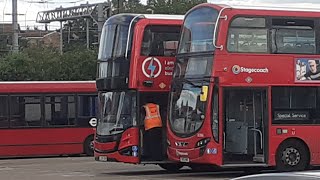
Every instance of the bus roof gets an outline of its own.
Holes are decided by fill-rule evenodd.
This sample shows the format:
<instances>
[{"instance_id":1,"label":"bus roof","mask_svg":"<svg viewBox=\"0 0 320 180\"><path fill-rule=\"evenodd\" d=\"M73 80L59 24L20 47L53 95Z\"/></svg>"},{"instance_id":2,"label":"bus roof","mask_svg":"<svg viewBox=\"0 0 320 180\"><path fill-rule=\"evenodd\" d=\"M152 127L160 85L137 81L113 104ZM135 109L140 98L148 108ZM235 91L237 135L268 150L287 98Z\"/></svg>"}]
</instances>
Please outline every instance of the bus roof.
<instances>
[{"instance_id":1,"label":"bus roof","mask_svg":"<svg viewBox=\"0 0 320 180\"><path fill-rule=\"evenodd\" d=\"M165 19L170 20L182 20L184 19L184 15L176 15L160 14L142 14L126 13L120 13L122 14L113 15L116 16L122 16L124 15L129 16L133 16L133 17L137 16L141 16L141 18L152 19L162 19L167 20Z\"/></svg>"},{"instance_id":2,"label":"bus roof","mask_svg":"<svg viewBox=\"0 0 320 180\"><path fill-rule=\"evenodd\" d=\"M0 93L6 93L4 94L15 93L68 93L92 93L96 92L96 85L95 81L6 81L4 82L0 82Z\"/></svg>"},{"instance_id":3,"label":"bus roof","mask_svg":"<svg viewBox=\"0 0 320 180\"><path fill-rule=\"evenodd\" d=\"M182 20L184 19L184 15L175 15L159 14L143 14L144 17L148 19L168 19L172 20L170 19L175 20L175 19L178 20Z\"/></svg>"},{"instance_id":4,"label":"bus roof","mask_svg":"<svg viewBox=\"0 0 320 180\"><path fill-rule=\"evenodd\" d=\"M287 11L294 11L313 12L320 12L320 8L314 7L299 7L293 3L291 4L293 5L283 4L277 4L277 6L273 6L272 4L252 5L234 5L218 4L214 4L221 7L222 8L229 8L227 7L234 9L238 9L257 10L268 10ZM299 6L301 5L300 3ZM298 7L295 7L296 6Z\"/></svg>"}]
</instances>

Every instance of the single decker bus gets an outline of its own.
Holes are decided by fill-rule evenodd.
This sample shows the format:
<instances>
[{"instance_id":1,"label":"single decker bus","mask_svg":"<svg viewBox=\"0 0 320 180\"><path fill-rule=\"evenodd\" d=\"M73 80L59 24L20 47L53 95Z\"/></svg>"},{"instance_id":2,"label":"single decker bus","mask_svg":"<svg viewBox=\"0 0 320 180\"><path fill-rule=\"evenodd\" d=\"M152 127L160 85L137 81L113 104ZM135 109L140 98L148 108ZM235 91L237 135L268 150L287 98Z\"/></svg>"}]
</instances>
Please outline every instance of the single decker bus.
<instances>
[{"instance_id":1,"label":"single decker bus","mask_svg":"<svg viewBox=\"0 0 320 180\"><path fill-rule=\"evenodd\" d=\"M0 82L0 133L1 137L0 144L0 158L15 157L25 157L40 156L85 154L93 156L94 118L96 118L97 102L97 93L95 81L17 81L13 82Z\"/></svg>"}]
</instances>

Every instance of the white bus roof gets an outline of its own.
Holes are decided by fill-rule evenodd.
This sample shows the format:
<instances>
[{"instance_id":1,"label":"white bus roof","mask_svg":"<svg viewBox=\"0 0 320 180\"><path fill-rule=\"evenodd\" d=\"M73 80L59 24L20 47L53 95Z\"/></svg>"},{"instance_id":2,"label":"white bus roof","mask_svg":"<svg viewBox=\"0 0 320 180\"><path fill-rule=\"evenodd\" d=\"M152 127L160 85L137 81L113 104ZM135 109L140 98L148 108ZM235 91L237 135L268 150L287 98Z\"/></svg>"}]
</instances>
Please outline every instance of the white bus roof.
<instances>
[{"instance_id":1,"label":"white bus roof","mask_svg":"<svg viewBox=\"0 0 320 180\"><path fill-rule=\"evenodd\" d=\"M166 19L170 20L168 19L172 20L170 19L174 20L175 19L182 20L184 19L184 15L174 15L158 14L143 14L144 17L148 19Z\"/></svg>"},{"instance_id":2,"label":"white bus roof","mask_svg":"<svg viewBox=\"0 0 320 180\"><path fill-rule=\"evenodd\" d=\"M236 9L240 9L257 10L270 10L287 11L291 11L316 12L320 12L320 5L317 7L300 7L303 6L309 5L311 4L304 3L300 3L294 4L296 3L288 4L276 4L276 6L272 4L263 4L263 3L259 5L230 5L226 4L222 5L218 4L217 5L224 7L228 7Z\"/></svg>"},{"instance_id":3,"label":"white bus roof","mask_svg":"<svg viewBox=\"0 0 320 180\"><path fill-rule=\"evenodd\" d=\"M122 14L118 14L116 15L121 15L125 14L135 16L141 16L147 19L161 19L176 20L182 20L184 19L184 15L177 15L161 14L142 14L126 13L120 13Z\"/></svg>"}]
</instances>

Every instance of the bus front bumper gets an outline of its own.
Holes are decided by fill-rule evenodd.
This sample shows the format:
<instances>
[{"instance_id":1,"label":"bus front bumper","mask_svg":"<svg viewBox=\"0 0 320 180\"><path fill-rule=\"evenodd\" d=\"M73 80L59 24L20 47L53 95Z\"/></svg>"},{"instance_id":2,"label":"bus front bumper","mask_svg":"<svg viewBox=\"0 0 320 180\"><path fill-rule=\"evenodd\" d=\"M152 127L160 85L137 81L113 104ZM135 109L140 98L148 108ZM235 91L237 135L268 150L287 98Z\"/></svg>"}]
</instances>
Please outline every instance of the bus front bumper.
<instances>
[{"instance_id":1,"label":"bus front bumper","mask_svg":"<svg viewBox=\"0 0 320 180\"><path fill-rule=\"evenodd\" d=\"M212 164L216 165L220 164L219 162L219 158L218 153L216 148L207 148L205 145L204 147L188 149L179 149L171 147L168 147L168 152L167 150L169 160L177 162L185 163L189 163L208 164Z\"/></svg>"}]
</instances>

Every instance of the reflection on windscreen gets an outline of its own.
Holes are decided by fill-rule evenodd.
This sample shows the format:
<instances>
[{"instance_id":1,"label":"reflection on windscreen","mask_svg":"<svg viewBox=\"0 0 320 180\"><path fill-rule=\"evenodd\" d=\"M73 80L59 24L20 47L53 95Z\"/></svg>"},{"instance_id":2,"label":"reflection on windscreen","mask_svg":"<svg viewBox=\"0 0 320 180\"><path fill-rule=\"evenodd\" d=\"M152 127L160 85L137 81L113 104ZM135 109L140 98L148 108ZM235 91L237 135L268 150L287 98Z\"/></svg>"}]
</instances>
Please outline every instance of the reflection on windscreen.
<instances>
[{"instance_id":1,"label":"reflection on windscreen","mask_svg":"<svg viewBox=\"0 0 320 180\"><path fill-rule=\"evenodd\" d=\"M183 78L187 76L191 76L189 77L196 76L210 76L211 71L213 67L212 68L213 60L213 56L211 55L207 55L209 56L193 57L185 57L177 59L177 62L174 71L174 77Z\"/></svg>"},{"instance_id":2,"label":"reflection on windscreen","mask_svg":"<svg viewBox=\"0 0 320 180\"><path fill-rule=\"evenodd\" d=\"M205 107L206 103L200 101L201 88L200 84L192 84L186 83L182 85L182 89L176 88L176 91L173 91L171 95L170 112L170 120L171 126L173 131L180 134L188 134L192 133L196 131L200 128L202 124L204 119Z\"/></svg>"},{"instance_id":3,"label":"reflection on windscreen","mask_svg":"<svg viewBox=\"0 0 320 180\"><path fill-rule=\"evenodd\" d=\"M133 93L123 92L109 92L100 94L100 100L102 107L101 112L101 117L98 122L97 129L97 134L102 135L108 135L120 133L126 129L134 125L136 120L135 119L135 106L136 108L135 100L135 96L133 96Z\"/></svg>"},{"instance_id":4,"label":"reflection on windscreen","mask_svg":"<svg viewBox=\"0 0 320 180\"><path fill-rule=\"evenodd\" d=\"M204 8L199 8L195 10L188 14L183 25L181 36L181 42L179 46L179 53L199 52L214 51L214 31L218 13L217 11L211 8L207 7L202 7Z\"/></svg>"},{"instance_id":5,"label":"reflection on windscreen","mask_svg":"<svg viewBox=\"0 0 320 180\"><path fill-rule=\"evenodd\" d=\"M99 52L98 59L102 60L106 60L111 58L120 57L124 57L125 55L126 48L128 36L128 31L129 27L127 25L111 24L103 27L99 49Z\"/></svg>"}]
</instances>

